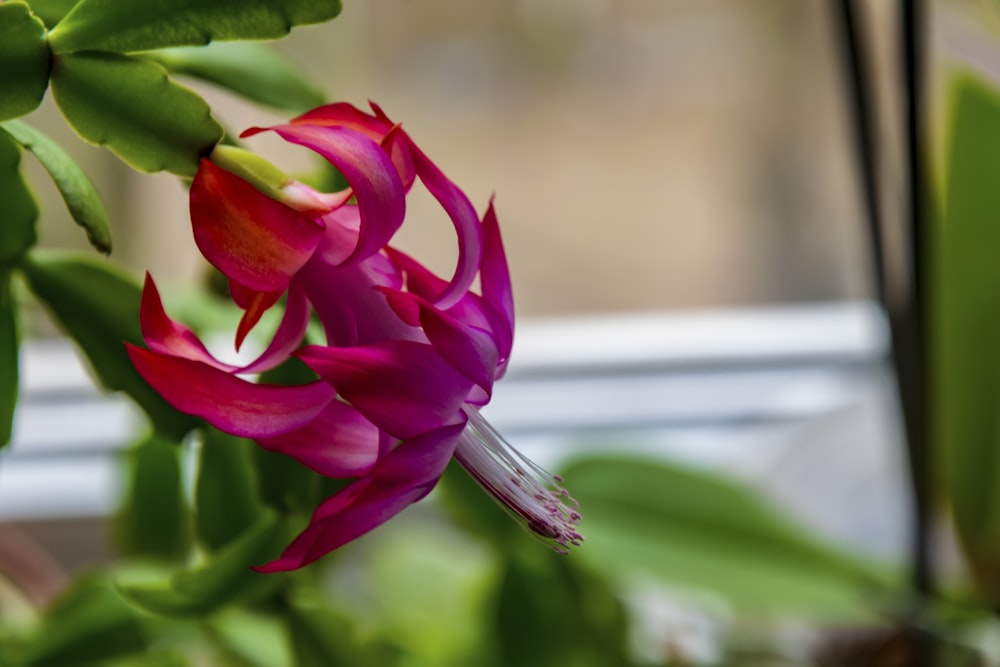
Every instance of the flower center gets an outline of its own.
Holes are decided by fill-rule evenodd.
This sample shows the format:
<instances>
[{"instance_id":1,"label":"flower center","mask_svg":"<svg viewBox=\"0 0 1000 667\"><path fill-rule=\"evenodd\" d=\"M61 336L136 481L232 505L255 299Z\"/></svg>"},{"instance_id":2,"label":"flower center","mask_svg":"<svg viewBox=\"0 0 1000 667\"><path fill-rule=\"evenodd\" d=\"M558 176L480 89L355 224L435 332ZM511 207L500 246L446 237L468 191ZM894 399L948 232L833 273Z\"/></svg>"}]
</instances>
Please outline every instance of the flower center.
<instances>
[{"instance_id":1,"label":"flower center","mask_svg":"<svg viewBox=\"0 0 1000 667\"><path fill-rule=\"evenodd\" d=\"M498 504L534 534L550 544L557 553L566 554L570 546L579 546L584 538L575 527L581 518L577 503L561 485L562 479L549 473L515 449L472 406L462 408L468 417L468 423L460 438L455 458L480 486L490 494Z\"/></svg>"}]
</instances>

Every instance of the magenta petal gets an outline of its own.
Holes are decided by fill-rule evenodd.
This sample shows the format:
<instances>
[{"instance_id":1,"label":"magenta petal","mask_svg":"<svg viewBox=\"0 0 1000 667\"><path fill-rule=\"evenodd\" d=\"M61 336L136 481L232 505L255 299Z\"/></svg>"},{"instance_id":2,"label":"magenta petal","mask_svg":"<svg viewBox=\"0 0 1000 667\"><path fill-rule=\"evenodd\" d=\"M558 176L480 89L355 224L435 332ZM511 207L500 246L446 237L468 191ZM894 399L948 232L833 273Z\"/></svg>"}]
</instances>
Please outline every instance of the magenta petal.
<instances>
[{"instance_id":1,"label":"magenta petal","mask_svg":"<svg viewBox=\"0 0 1000 667\"><path fill-rule=\"evenodd\" d=\"M472 385L471 381L459 373L428 344L409 341L393 340L348 348L310 346L299 351L298 356L380 429L401 439L410 439L426 432L455 422Z\"/></svg>"},{"instance_id":2,"label":"magenta petal","mask_svg":"<svg viewBox=\"0 0 1000 667\"><path fill-rule=\"evenodd\" d=\"M140 322L143 337L150 349L165 354L182 357L202 362L224 371L233 371L233 367L216 360L192 331L169 318L163 307L158 290L151 276L147 273L145 279L140 309Z\"/></svg>"},{"instance_id":3,"label":"magenta petal","mask_svg":"<svg viewBox=\"0 0 1000 667\"><path fill-rule=\"evenodd\" d=\"M308 527L294 539L279 558L254 569L260 572L275 572L292 570L306 565L368 532L392 518L408 506L426 496L434 487L452 456L465 424L464 416L459 423L434 430L418 438L402 443L379 462L370 476L353 483L322 503L316 510Z\"/></svg>"},{"instance_id":4,"label":"magenta petal","mask_svg":"<svg viewBox=\"0 0 1000 667\"><path fill-rule=\"evenodd\" d=\"M411 140L410 147L418 176L449 216L458 236L459 255L454 275L445 290L432 300L441 308L447 308L457 302L469 289L478 271L481 255L481 231L478 217L473 206L464 192L445 176L441 171Z\"/></svg>"},{"instance_id":5,"label":"magenta petal","mask_svg":"<svg viewBox=\"0 0 1000 667\"><path fill-rule=\"evenodd\" d=\"M203 255L227 277L256 292L284 291L290 277L301 268L313 253L323 233L322 225L280 202L270 198L239 177L203 159L193 181L190 193L190 212L195 240Z\"/></svg>"},{"instance_id":6,"label":"magenta petal","mask_svg":"<svg viewBox=\"0 0 1000 667\"><path fill-rule=\"evenodd\" d=\"M290 124L298 124L324 126L338 126L352 129L364 134L381 145L395 125L373 103L373 107L380 113L378 117L366 113L348 103L335 103L322 106L307 112L292 120ZM405 187L408 190L414 179L414 167L407 143L394 133L389 139L387 149Z\"/></svg>"},{"instance_id":7,"label":"magenta petal","mask_svg":"<svg viewBox=\"0 0 1000 667\"><path fill-rule=\"evenodd\" d=\"M497 346L502 365L511 352L513 331L510 319L498 311L483 298L471 292L467 292L458 302L446 310L449 315L470 326L490 332ZM387 248L387 253L392 262L400 271L404 272L406 289L426 300L431 300L444 289L445 282L406 254L392 248Z\"/></svg>"},{"instance_id":8,"label":"magenta petal","mask_svg":"<svg viewBox=\"0 0 1000 667\"><path fill-rule=\"evenodd\" d=\"M327 384L319 381L304 385L282 386L250 383L201 362L158 353L126 343L127 351L137 371L164 399L180 411L200 417L225 432L242 437L259 438L274 437L302 427L314 419L334 399L334 393Z\"/></svg>"},{"instance_id":9,"label":"magenta petal","mask_svg":"<svg viewBox=\"0 0 1000 667\"><path fill-rule=\"evenodd\" d=\"M288 359L292 353L303 341L310 320L311 310L304 290L294 280L290 286L283 316L278 328L264 352L252 363L239 370L242 373L258 373L273 369Z\"/></svg>"},{"instance_id":10,"label":"magenta petal","mask_svg":"<svg viewBox=\"0 0 1000 667\"><path fill-rule=\"evenodd\" d=\"M375 255L361 262L344 266L332 266L319 260L308 263L302 274L302 283L307 291L307 295L324 327L330 345L351 346L389 339L423 340L419 330L406 326L387 304L385 296L376 288L387 282L398 282L398 275L390 275L386 260L381 255Z\"/></svg>"},{"instance_id":11,"label":"magenta petal","mask_svg":"<svg viewBox=\"0 0 1000 667\"><path fill-rule=\"evenodd\" d=\"M483 297L500 313L506 318L508 328L513 332L514 324L514 305L511 278L498 223L492 199L482 221L483 243L483 251L480 269L480 278Z\"/></svg>"},{"instance_id":12,"label":"magenta petal","mask_svg":"<svg viewBox=\"0 0 1000 667\"><path fill-rule=\"evenodd\" d=\"M369 137L357 131L343 127L297 124L269 127L285 140L309 148L324 157L341 172L350 185L357 200L360 216L360 227L356 246L345 262L357 261L374 254L385 246L402 224L405 211L404 189L398 173L386 152ZM249 136L265 130L259 127L245 131L242 136Z\"/></svg>"},{"instance_id":13,"label":"magenta petal","mask_svg":"<svg viewBox=\"0 0 1000 667\"><path fill-rule=\"evenodd\" d=\"M350 405L334 400L314 419L301 428L273 438L258 438L258 443L266 449L283 453L296 459L308 467L323 475L336 478L361 476L370 472L378 457L380 436L379 430Z\"/></svg>"},{"instance_id":14,"label":"magenta petal","mask_svg":"<svg viewBox=\"0 0 1000 667\"><path fill-rule=\"evenodd\" d=\"M390 304L400 317L409 324L413 324L414 316L435 349L452 367L468 378L490 395L492 388L498 360L498 351L496 343L488 333L469 326L447 313L440 310L418 296L404 292L383 290Z\"/></svg>"}]
</instances>

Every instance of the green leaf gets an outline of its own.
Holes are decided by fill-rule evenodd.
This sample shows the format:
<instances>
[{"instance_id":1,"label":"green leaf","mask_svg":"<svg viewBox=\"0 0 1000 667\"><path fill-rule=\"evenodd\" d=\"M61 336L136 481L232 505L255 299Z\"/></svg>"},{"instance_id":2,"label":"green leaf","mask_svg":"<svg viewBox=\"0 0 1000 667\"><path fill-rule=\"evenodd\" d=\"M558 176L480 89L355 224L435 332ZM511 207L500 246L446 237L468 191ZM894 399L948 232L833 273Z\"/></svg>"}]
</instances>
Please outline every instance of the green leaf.
<instances>
[{"instance_id":1,"label":"green leaf","mask_svg":"<svg viewBox=\"0 0 1000 667\"><path fill-rule=\"evenodd\" d=\"M887 593L889 582L883 572L824 543L783 516L752 489L715 476L647 460L605 457L582 460L565 469L566 486L579 501L583 518L579 528L587 539L568 557L584 559L606 572L621 574L647 572L681 586L712 590L747 608L758 611L790 611L832 616L857 614L870 607L871 596Z\"/></svg>"},{"instance_id":2,"label":"green leaf","mask_svg":"<svg viewBox=\"0 0 1000 667\"><path fill-rule=\"evenodd\" d=\"M33 16L28 6L21 2L0 3L0 82L0 120L21 116L37 108L41 102L48 84L51 53L46 40L45 27L41 20Z\"/></svg>"},{"instance_id":3,"label":"green leaf","mask_svg":"<svg viewBox=\"0 0 1000 667\"><path fill-rule=\"evenodd\" d=\"M300 69L271 47L256 43L217 43L202 47L181 47L143 53L144 57L155 61L172 73L190 76L215 84L261 104L298 113L321 105L326 101L324 94L305 78Z\"/></svg>"},{"instance_id":4,"label":"green leaf","mask_svg":"<svg viewBox=\"0 0 1000 667\"><path fill-rule=\"evenodd\" d=\"M96 249L106 254L111 253L111 235L107 215L97 191L83 170L61 147L35 128L19 120L13 120L2 124L3 128L19 143L26 149L32 152L49 174L60 193L72 217L86 232L89 241Z\"/></svg>"},{"instance_id":5,"label":"green leaf","mask_svg":"<svg viewBox=\"0 0 1000 667\"><path fill-rule=\"evenodd\" d=\"M270 614L266 615L252 612L240 607L231 607L209 620L208 625L214 643L220 648L222 653L233 660L233 664L248 667L302 667L302 665L294 663L286 632L281 620Z\"/></svg>"},{"instance_id":6,"label":"green leaf","mask_svg":"<svg viewBox=\"0 0 1000 667\"><path fill-rule=\"evenodd\" d=\"M17 303L11 289L11 275L9 271L0 271L0 449L10 442L19 388L19 337L17 323Z\"/></svg>"},{"instance_id":7,"label":"green leaf","mask_svg":"<svg viewBox=\"0 0 1000 667\"><path fill-rule=\"evenodd\" d=\"M623 605L613 594L607 581L602 577L581 567L577 560L534 551L525 553L529 558L515 556L505 563L495 596L495 645L499 655L498 664L525 667L545 667L556 664L580 667L626 666L632 663L627 659L626 638L628 626Z\"/></svg>"},{"instance_id":8,"label":"green leaf","mask_svg":"<svg viewBox=\"0 0 1000 667\"><path fill-rule=\"evenodd\" d=\"M49 28L54 26L77 4L79 0L29 0L29 4L33 13L44 22L45 26Z\"/></svg>"},{"instance_id":9,"label":"green leaf","mask_svg":"<svg viewBox=\"0 0 1000 667\"><path fill-rule=\"evenodd\" d=\"M112 659L144 651L149 643L137 615L106 580L97 576L86 576L75 581L72 587L58 599L47 613L23 663L27 667L64 667L71 665L107 664Z\"/></svg>"},{"instance_id":10,"label":"green leaf","mask_svg":"<svg viewBox=\"0 0 1000 667\"><path fill-rule=\"evenodd\" d=\"M340 0L83 0L50 32L49 40L53 50L58 53L89 49L123 52L142 51L167 47L206 44L213 40L252 40L280 38L288 33L293 26L324 22L337 16L341 9Z\"/></svg>"},{"instance_id":11,"label":"green leaf","mask_svg":"<svg viewBox=\"0 0 1000 667\"><path fill-rule=\"evenodd\" d=\"M193 176L197 169L200 158L208 154L223 135L222 127L212 118L209 106L195 93L170 81L163 67L144 59L104 52L83 52L57 56L52 71L52 87L56 102L69 123L81 137L94 144L105 145L123 160L140 171L153 172L164 170L183 176Z\"/></svg>"},{"instance_id":12,"label":"green leaf","mask_svg":"<svg viewBox=\"0 0 1000 667\"><path fill-rule=\"evenodd\" d=\"M213 613L228 605L272 592L285 581L282 575L256 573L249 567L261 564L278 554L289 538L287 525L281 522L275 513L267 512L250 529L213 556L204 567L177 573L168 580L153 582L120 580L117 586L129 600L150 612L168 616L199 616Z\"/></svg>"},{"instance_id":13,"label":"green leaf","mask_svg":"<svg viewBox=\"0 0 1000 667\"><path fill-rule=\"evenodd\" d=\"M37 242L36 222L38 217L38 209L30 190L23 179L20 169L21 148L8 133L0 129L0 203L0 227L3 231L0 235L0 265L9 265L20 258L26 250Z\"/></svg>"},{"instance_id":14,"label":"green leaf","mask_svg":"<svg viewBox=\"0 0 1000 667\"><path fill-rule=\"evenodd\" d=\"M934 326L937 422L938 450L943 454L944 484L951 501L957 532L990 604L1000 603L1000 422L996 416L1000 395L1000 267L996 252L1000 245L1000 192L994 179L1000 165L1000 98L989 84L965 76L955 84L943 222L935 229L936 239L927 246L936 250Z\"/></svg>"},{"instance_id":15,"label":"green leaf","mask_svg":"<svg viewBox=\"0 0 1000 667\"><path fill-rule=\"evenodd\" d=\"M349 665L353 667L392 667L405 663L400 650L386 643L374 641L362 642L350 621L340 613L317 605L294 603L283 615L289 629L297 667L327 667L333 665Z\"/></svg>"},{"instance_id":16,"label":"green leaf","mask_svg":"<svg viewBox=\"0 0 1000 667\"><path fill-rule=\"evenodd\" d=\"M195 488L196 528L201 543L213 550L220 549L245 532L259 517L263 509L256 497L256 487L251 460L254 450L259 447L249 440L229 435L212 428L205 428L200 450L198 474Z\"/></svg>"},{"instance_id":17,"label":"green leaf","mask_svg":"<svg viewBox=\"0 0 1000 667\"><path fill-rule=\"evenodd\" d=\"M147 413L157 430L169 438L178 440L202 422L172 409L139 375L130 362L123 343L143 344L138 316L141 293L139 285L121 273L112 265L67 254L34 252L23 263L21 268L30 288L86 356L93 370L103 385L109 389L125 392Z\"/></svg>"},{"instance_id":18,"label":"green leaf","mask_svg":"<svg viewBox=\"0 0 1000 667\"><path fill-rule=\"evenodd\" d=\"M181 445L156 434L151 434L127 452L127 489L114 527L119 549L123 555L146 556L169 558L178 557L185 553L189 544L189 532L181 471Z\"/></svg>"}]
</instances>

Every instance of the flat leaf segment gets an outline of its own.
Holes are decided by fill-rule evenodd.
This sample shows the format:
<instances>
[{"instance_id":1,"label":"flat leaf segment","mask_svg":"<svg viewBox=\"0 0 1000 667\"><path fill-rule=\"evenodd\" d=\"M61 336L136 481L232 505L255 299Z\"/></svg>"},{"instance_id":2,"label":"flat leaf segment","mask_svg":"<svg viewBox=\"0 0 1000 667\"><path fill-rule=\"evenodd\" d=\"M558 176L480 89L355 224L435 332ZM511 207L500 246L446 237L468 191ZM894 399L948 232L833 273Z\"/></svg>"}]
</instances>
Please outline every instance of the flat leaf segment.
<instances>
[{"instance_id":1,"label":"flat leaf segment","mask_svg":"<svg viewBox=\"0 0 1000 667\"><path fill-rule=\"evenodd\" d=\"M130 52L177 46L206 44L214 40L245 40L278 38L287 34L293 26L318 23L334 18L341 10L340 0L83 0L50 32L49 41L55 53L66 53L81 50L98 50Z\"/></svg>"},{"instance_id":2,"label":"flat leaf segment","mask_svg":"<svg viewBox=\"0 0 1000 667\"><path fill-rule=\"evenodd\" d=\"M164 170L183 176L194 176L200 156L208 153L224 134L221 126L212 118L209 106L195 93L170 81L163 67L142 59L108 52L82 52L57 56L52 73L53 94L64 116L78 134L91 143L105 145L122 159L138 170L149 172Z\"/></svg>"},{"instance_id":3,"label":"flat leaf segment","mask_svg":"<svg viewBox=\"0 0 1000 667\"><path fill-rule=\"evenodd\" d=\"M27 5L20 2L0 3L0 120L17 117L28 113L39 106L48 84L50 56L43 23L31 13Z\"/></svg>"}]
</instances>

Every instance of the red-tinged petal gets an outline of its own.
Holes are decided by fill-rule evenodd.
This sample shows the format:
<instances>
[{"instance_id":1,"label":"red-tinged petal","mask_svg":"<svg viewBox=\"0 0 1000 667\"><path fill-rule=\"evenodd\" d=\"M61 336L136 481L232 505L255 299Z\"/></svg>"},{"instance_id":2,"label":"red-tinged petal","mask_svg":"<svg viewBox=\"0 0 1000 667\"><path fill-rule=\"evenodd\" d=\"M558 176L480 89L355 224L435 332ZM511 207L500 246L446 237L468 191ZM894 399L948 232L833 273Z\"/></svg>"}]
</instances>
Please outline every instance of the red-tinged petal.
<instances>
[{"instance_id":1,"label":"red-tinged petal","mask_svg":"<svg viewBox=\"0 0 1000 667\"><path fill-rule=\"evenodd\" d=\"M308 467L323 475L334 478L353 477L368 474L375 464L379 454L380 431L349 404L334 400L314 419L300 429L272 438L258 438L257 442L266 449L283 453L296 459Z\"/></svg>"},{"instance_id":2,"label":"red-tinged petal","mask_svg":"<svg viewBox=\"0 0 1000 667\"><path fill-rule=\"evenodd\" d=\"M195 240L203 255L227 277L254 291L261 292L283 291L289 280L309 259L322 237L323 229L320 223L279 202L267 197L241 178L203 159L191 187L190 196L190 210Z\"/></svg>"},{"instance_id":3,"label":"red-tinged petal","mask_svg":"<svg viewBox=\"0 0 1000 667\"><path fill-rule=\"evenodd\" d=\"M413 440L402 443L378 463L370 476L358 480L322 503L316 510L308 527L294 539L279 558L255 569L260 572L276 572L297 569L310 563L379 526L428 494L436 484L453 454L459 438L465 426L465 417L459 423L433 431Z\"/></svg>"},{"instance_id":4,"label":"red-tinged petal","mask_svg":"<svg viewBox=\"0 0 1000 667\"><path fill-rule=\"evenodd\" d=\"M350 185L358 203L360 226L356 247L343 262L348 263L364 259L376 253L384 247L402 224L405 211L405 193L398 173L386 152L371 138L355 130L343 127L298 124L277 126L269 128L287 141L309 148L324 157L340 171ZM240 136L250 136L266 130L265 128L251 128Z\"/></svg>"},{"instance_id":5,"label":"red-tinged petal","mask_svg":"<svg viewBox=\"0 0 1000 667\"><path fill-rule=\"evenodd\" d=\"M228 286L231 298L236 306L244 310L249 309L262 293L242 285L231 278L228 282ZM265 301L268 308L279 300L283 292L279 291L264 293L266 297Z\"/></svg>"},{"instance_id":6,"label":"red-tinged petal","mask_svg":"<svg viewBox=\"0 0 1000 667\"><path fill-rule=\"evenodd\" d=\"M455 304L469 289L478 271L481 255L481 231L478 217L473 206L465 194L441 172L417 146L410 141L410 149L413 156L416 172L427 189L434 196L450 218L457 234L459 250L458 261L453 277L445 289L432 300L440 307L447 308Z\"/></svg>"},{"instance_id":7,"label":"red-tinged petal","mask_svg":"<svg viewBox=\"0 0 1000 667\"><path fill-rule=\"evenodd\" d=\"M373 423L386 432L401 439L410 439L426 432L455 422L460 413L460 408L474 383L459 373L428 344L397 340L391 340L350 348L312 346L301 349L297 355Z\"/></svg>"},{"instance_id":8,"label":"red-tinged petal","mask_svg":"<svg viewBox=\"0 0 1000 667\"><path fill-rule=\"evenodd\" d=\"M169 318L162 304L159 293L151 276L147 273L145 279L140 309L140 321L143 337L150 349L162 353L203 362L224 371L232 371L235 367L217 361L192 331Z\"/></svg>"},{"instance_id":9,"label":"red-tinged petal","mask_svg":"<svg viewBox=\"0 0 1000 667\"><path fill-rule=\"evenodd\" d=\"M335 103L316 108L292 120L291 124L346 127L361 132L381 145L395 125L381 112L378 117L366 113L348 103ZM412 159L407 144L392 135L386 147L407 191L414 180L415 173ZM377 111L382 112L374 104L373 106Z\"/></svg>"},{"instance_id":10,"label":"red-tinged petal","mask_svg":"<svg viewBox=\"0 0 1000 667\"><path fill-rule=\"evenodd\" d=\"M251 383L200 362L162 354L134 346L126 343L127 351L137 371L164 399L180 411L200 417L221 430L240 437L261 438L274 437L302 427L314 419L334 398L334 393L327 384L319 381L304 385L282 386Z\"/></svg>"},{"instance_id":11,"label":"red-tinged petal","mask_svg":"<svg viewBox=\"0 0 1000 667\"><path fill-rule=\"evenodd\" d=\"M241 347L246 337L252 329L259 321L263 315L280 297L280 292L265 293L257 291L247 305L243 315L238 325L235 336L235 349L238 351Z\"/></svg>"},{"instance_id":12,"label":"red-tinged petal","mask_svg":"<svg viewBox=\"0 0 1000 667\"><path fill-rule=\"evenodd\" d=\"M235 348L239 350L246 336L258 323L266 311L276 303L282 295L283 291L267 292L260 292L242 285L231 278L228 282L230 294L235 304L244 311L237 328L235 336Z\"/></svg>"},{"instance_id":13,"label":"red-tinged petal","mask_svg":"<svg viewBox=\"0 0 1000 667\"><path fill-rule=\"evenodd\" d=\"M435 349L453 368L472 381L489 396L491 393L498 360L498 351L496 343L488 333L470 326L440 310L418 296L405 292L381 290L386 294L389 304L403 320L409 324L420 326Z\"/></svg>"},{"instance_id":14,"label":"red-tinged petal","mask_svg":"<svg viewBox=\"0 0 1000 667\"><path fill-rule=\"evenodd\" d=\"M311 311L303 288L293 281L290 286L284 314L278 327L267 348L255 361L239 370L240 373L259 373L275 368L289 358L293 351L299 347L305 336L310 319Z\"/></svg>"}]
</instances>

